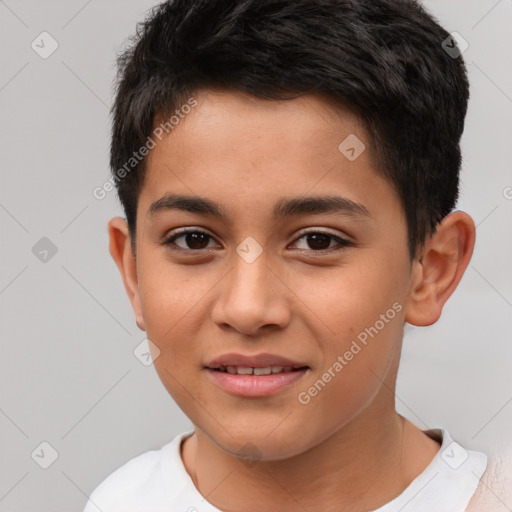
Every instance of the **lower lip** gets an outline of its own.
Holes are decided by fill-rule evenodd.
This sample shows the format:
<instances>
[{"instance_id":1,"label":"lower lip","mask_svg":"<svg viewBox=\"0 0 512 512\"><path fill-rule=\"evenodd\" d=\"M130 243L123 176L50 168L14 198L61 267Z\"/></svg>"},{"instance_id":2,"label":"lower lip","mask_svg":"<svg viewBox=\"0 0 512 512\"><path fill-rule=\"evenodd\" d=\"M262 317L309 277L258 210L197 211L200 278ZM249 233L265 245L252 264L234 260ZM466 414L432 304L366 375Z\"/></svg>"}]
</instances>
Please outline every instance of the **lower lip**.
<instances>
[{"instance_id":1,"label":"lower lip","mask_svg":"<svg viewBox=\"0 0 512 512\"><path fill-rule=\"evenodd\" d=\"M277 393L301 379L307 371L307 368L299 370L266 375L245 375L233 374L206 368L208 374L218 386L229 393L240 396L259 397L272 395Z\"/></svg>"}]
</instances>

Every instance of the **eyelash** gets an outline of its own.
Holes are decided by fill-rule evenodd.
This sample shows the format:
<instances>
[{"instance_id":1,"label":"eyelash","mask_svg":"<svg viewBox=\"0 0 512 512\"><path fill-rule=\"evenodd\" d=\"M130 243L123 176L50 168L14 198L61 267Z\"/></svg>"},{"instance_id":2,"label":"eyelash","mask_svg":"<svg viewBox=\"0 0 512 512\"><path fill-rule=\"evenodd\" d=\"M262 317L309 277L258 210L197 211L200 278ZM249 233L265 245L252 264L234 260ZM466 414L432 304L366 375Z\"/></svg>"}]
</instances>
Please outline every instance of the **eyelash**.
<instances>
[{"instance_id":1,"label":"eyelash","mask_svg":"<svg viewBox=\"0 0 512 512\"><path fill-rule=\"evenodd\" d=\"M331 233L323 231L307 231L309 232L304 232L293 241L299 240L309 235L320 234L334 240L338 243L338 247L317 250L309 249L297 249L300 251L307 251L319 254L324 254L328 252L333 252L342 250L355 245L353 242L334 235ZM196 253L208 250L208 248L200 249L184 249L178 246L174 243L177 239L192 233L198 233L203 234L212 239L215 237L201 230L192 228L192 229L183 228L175 232L171 235L163 240L162 244L168 246L172 251L191 252Z\"/></svg>"}]
</instances>

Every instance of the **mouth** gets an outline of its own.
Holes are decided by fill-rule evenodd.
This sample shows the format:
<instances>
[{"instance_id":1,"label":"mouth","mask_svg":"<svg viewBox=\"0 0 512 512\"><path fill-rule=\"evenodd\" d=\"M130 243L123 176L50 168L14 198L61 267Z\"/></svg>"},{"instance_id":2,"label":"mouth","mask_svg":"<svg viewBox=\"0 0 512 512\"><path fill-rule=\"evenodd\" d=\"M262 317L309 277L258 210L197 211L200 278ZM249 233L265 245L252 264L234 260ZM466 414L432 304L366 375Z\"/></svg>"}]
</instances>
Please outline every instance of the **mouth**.
<instances>
[{"instance_id":1,"label":"mouth","mask_svg":"<svg viewBox=\"0 0 512 512\"><path fill-rule=\"evenodd\" d=\"M232 395L247 397L263 397L277 394L301 380L311 368L308 364L269 354L261 354L253 356L249 356L238 354L227 354L208 363L204 368L209 378L224 391Z\"/></svg>"},{"instance_id":2,"label":"mouth","mask_svg":"<svg viewBox=\"0 0 512 512\"><path fill-rule=\"evenodd\" d=\"M218 367L206 367L211 370L216 371L227 373L234 375L254 375L258 376L285 373L303 370L310 368L307 366L301 366L293 367L289 366L285 367L281 366L253 367L229 366L220 366Z\"/></svg>"},{"instance_id":3,"label":"mouth","mask_svg":"<svg viewBox=\"0 0 512 512\"><path fill-rule=\"evenodd\" d=\"M212 370L225 371L229 373L237 372L241 370L243 374L251 374L255 370L265 370L262 374L279 373L285 370L291 371L307 367L309 367L305 362L294 360L277 355L266 353L262 353L253 355L249 355L234 353L227 353L216 358L207 363L205 367Z\"/></svg>"}]
</instances>

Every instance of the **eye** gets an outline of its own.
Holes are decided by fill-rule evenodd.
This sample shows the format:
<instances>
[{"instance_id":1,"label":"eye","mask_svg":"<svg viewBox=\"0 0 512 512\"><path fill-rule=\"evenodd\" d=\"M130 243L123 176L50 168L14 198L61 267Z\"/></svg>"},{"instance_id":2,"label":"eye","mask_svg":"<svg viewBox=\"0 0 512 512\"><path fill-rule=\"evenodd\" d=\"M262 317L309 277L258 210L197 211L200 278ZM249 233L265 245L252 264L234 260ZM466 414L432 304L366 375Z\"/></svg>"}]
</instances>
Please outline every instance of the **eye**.
<instances>
[{"instance_id":1,"label":"eye","mask_svg":"<svg viewBox=\"0 0 512 512\"><path fill-rule=\"evenodd\" d=\"M163 245L169 245L173 250L194 251L199 251L212 248L210 242L214 240L212 236L205 232L194 228L183 228L175 231L163 241ZM304 247L298 247L299 250L310 250L314 252L331 251L337 251L354 245L354 243L328 232L318 231L310 231L301 235L295 242L296 243L302 240L308 246ZM180 243L176 241L183 239Z\"/></svg>"},{"instance_id":2,"label":"eye","mask_svg":"<svg viewBox=\"0 0 512 512\"><path fill-rule=\"evenodd\" d=\"M346 247L353 246L354 243L328 232L316 231L312 231L305 233L296 240L299 241L303 239L305 243L309 247L299 247L300 250L312 250L316 252L337 250L341 250ZM335 247L331 246L332 242L336 242Z\"/></svg>"},{"instance_id":3,"label":"eye","mask_svg":"<svg viewBox=\"0 0 512 512\"><path fill-rule=\"evenodd\" d=\"M205 232L195 229L180 229L170 236L166 238L163 242L164 245L173 245L177 247L177 250L200 250L212 248L208 245L213 238L212 236ZM183 239L182 245L175 242L181 239Z\"/></svg>"}]
</instances>

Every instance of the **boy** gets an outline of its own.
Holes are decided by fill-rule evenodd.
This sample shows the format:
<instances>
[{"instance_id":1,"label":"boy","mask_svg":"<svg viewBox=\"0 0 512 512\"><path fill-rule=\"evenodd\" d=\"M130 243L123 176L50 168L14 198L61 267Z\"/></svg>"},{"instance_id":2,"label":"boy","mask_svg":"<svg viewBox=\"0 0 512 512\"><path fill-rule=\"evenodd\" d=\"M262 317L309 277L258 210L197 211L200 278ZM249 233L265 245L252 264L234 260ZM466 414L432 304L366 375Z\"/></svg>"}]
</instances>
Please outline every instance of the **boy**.
<instances>
[{"instance_id":1,"label":"boy","mask_svg":"<svg viewBox=\"0 0 512 512\"><path fill-rule=\"evenodd\" d=\"M394 394L405 321L421 327L435 323L469 263L475 242L475 226L469 214L453 210L457 200L461 137L468 98L467 74L454 39L413 0L172 0L157 7L138 31L138 39L121 57L113 123L111 168L126 217L109 221L110 251L119 269L139 327L147 332L156 370L169 393L194 424L194 431L181 434L160 450L139 455L109 476L92 494L85 512L285 511L459 512L466 509L486 468L487 456L459 446L444 428L423 431L395 411Z\"/></svg>"}]
</instances>

